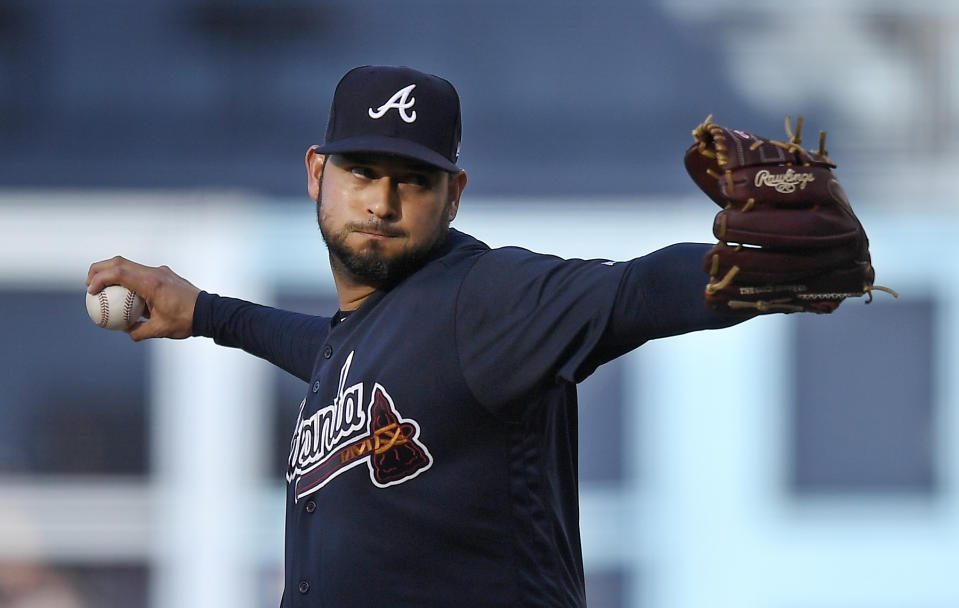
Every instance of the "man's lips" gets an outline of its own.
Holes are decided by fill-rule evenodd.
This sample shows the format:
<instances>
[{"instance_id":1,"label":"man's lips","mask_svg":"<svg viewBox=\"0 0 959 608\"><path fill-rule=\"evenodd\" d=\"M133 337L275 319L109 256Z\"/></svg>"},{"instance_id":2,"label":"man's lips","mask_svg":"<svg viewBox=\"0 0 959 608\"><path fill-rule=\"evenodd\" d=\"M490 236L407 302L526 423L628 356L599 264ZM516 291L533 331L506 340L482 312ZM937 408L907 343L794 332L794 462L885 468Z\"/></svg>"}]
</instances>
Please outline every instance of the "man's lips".
<instances>
[{"instance_id":1,"label":"man's lips","mask_svg":"<svg viewBox=\"0 0 959 608\"><path fill-rule=\"evenodd\" d=\"M368 231L364 230L354 231L358 234L365 237L377 240L380 240L389 238L393 238L395 235Z\"/></svg>"},{"instance_id":2,"label":"man's lips","mask_svg":"<svg viewBox=\"0 0 959 608\"><path fill-rule=\"evenodd\" d=\"M402 233L397 231L372 228L361 226L356 226L351 230L355 233L365 237L378 240L402 236Z\"/></svg>"}]
</instances>

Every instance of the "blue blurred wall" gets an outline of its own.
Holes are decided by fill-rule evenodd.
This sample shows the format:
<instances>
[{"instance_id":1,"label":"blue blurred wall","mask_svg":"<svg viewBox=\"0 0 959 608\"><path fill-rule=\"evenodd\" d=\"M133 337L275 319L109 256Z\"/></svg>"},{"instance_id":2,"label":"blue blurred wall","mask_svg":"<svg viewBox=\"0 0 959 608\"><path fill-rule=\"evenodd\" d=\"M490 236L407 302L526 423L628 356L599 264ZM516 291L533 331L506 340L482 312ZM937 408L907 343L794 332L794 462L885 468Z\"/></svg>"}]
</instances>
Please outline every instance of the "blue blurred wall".
<instances>
[{"instance_id":1,"label":"blue blurred wall","mask_svg":"<svg viewBox=\"0 0 959 608\"><path fill-rule=\"evenodd\" d=\"M231 187L284 196L303 193L302 157L309 144L322 142L332 87L350 66L371 63L405 64L443 75L455 83L463 97L464 133L462 164L471 172L471 194L619 194L676 192L689 188L678 164L692 127L712 111L729 121L759 120L760 111L720 76L721 59L706 25L680 27L651 0L611 0L601 3L532 1L438 2L434 0L293 2L184 0L103 1L5 0L0 9L0 186L83 187Z\"/></svg>"}]
</instances>

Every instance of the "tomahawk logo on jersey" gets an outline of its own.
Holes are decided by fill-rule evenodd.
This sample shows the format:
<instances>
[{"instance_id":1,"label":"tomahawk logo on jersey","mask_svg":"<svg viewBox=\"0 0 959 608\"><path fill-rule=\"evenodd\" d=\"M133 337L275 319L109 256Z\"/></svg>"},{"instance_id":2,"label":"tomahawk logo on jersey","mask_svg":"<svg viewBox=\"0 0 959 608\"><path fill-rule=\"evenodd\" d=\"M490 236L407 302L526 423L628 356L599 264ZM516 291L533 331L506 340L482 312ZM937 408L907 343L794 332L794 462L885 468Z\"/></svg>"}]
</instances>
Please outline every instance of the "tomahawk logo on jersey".
<instances>
[{"instance_id":1,"label":"tomahawk logo on jersey","mask_svg":"<svg viewBox=\"0 0 959 608\"><path fill-rule=\"evenodd\" d=\"M355 352L351 352L341 369L338 390L333 403L304 418L305 399L302 403L291 445L287 482L293 484L296 501L320 489L340 474L359 465L367 463L371 481L375 486L383 488L404 482L417 476L432 466L432 457L426 447L418 439L420 430L417 421L403 418L397 410L392 398L383 386L374 381L368 405L363 409L364 383L358 383L346 388L346 382Z\"/></svg>"}]
</instances>

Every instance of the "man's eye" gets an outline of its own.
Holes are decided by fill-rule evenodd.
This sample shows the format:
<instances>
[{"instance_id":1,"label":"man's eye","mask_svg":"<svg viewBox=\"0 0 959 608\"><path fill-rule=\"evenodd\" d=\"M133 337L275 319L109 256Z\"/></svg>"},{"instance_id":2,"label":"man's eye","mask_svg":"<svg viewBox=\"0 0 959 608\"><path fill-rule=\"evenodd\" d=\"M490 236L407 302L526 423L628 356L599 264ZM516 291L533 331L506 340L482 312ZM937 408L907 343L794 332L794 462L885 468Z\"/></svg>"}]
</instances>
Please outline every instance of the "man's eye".
<instances>
[{"instance_id":1,"label":"man's eye","mask_svg":"<svg viewBox=\"0 0 959 608\"><path fill-rule=\"evenodd\" d=\"M430 183L428 176L421 174L409 174L405 176L403 181L409 184L420 187L429 187Z\"/></svg>"},{"instance_id":2,"label":"man's eye","mask_svg":"<svg viewBox=\"0 0 959 608\"><path fill-rule=\"evenodd\" d=\"M355 176L367 179L371 179L373 176L372 170L367 167L361 166L355 166L350 169L350 172Z\"/></svg>"}]
</instances>

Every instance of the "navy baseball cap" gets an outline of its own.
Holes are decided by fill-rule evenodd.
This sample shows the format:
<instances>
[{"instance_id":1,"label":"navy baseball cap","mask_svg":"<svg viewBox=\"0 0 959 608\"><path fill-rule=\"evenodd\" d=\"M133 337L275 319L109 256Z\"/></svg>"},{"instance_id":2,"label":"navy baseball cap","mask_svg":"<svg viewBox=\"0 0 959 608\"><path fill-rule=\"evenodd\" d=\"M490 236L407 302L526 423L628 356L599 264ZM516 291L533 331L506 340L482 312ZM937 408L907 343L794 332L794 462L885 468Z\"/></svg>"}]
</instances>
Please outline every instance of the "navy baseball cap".
<instances>
[{"instance_id":1,"label":"navy baseball cap","mask_svg":"<svg viewBox=\"0 0 959 608\"><path fill-rule=\"evenodd\" d=\"M447 171L458 172L457 163L462 130L459 97L453 85L447 80L406 67L378 66L363 66L352 69L343 76L335 90L324 144L317 151L326 154L369 152L390 154L417 160Z\"/></svg>"}]
</instances>

